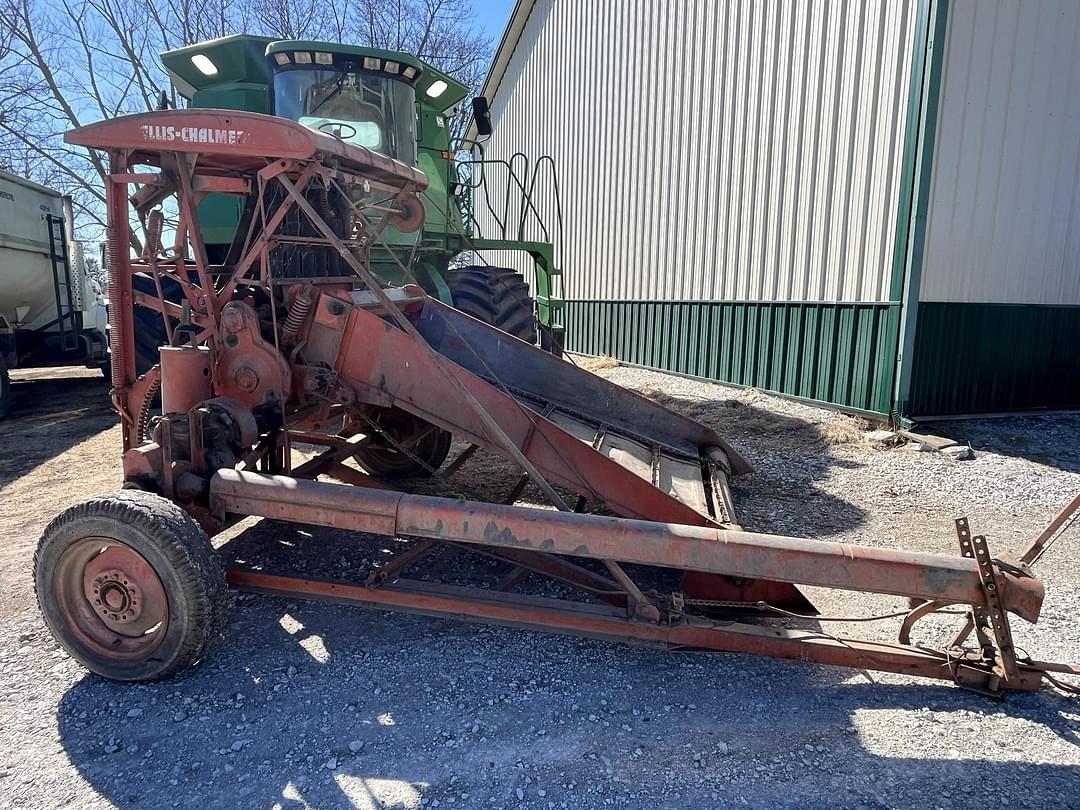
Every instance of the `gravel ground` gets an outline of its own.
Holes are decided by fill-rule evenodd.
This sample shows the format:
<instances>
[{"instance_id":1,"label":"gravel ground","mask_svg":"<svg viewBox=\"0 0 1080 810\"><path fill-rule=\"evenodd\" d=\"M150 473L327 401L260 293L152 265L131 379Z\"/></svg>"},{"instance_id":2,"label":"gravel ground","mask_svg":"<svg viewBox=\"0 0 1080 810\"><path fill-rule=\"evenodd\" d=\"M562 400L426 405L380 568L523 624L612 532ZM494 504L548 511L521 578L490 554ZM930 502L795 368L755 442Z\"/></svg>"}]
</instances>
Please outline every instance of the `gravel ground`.
<instances>
[{"instance_id":1,"label":"gravel ground","mask_svg":"<svg viewBox=\"0 0 1080 810\"><path fill-rule=\"evenodd\" d=\"M38 618L28 574L33 546L45 523L66 505L117 486L119 430L99 379L51 371L15 373L16 409L0 427L0 634L0 807L579 808L1080 806L1080 703L1048 690L994 702L948 686L912 678L713 653L679 653L261 596L238 597L227 645L195 672L160 684L124 686L87 675L56 647ZM977 458L960 463L937 453L873 449L864 439L865 422L807 406L695 381L622 367L600 372L714 424L757 468L734 486L741 522L750 529L917 550L956 553L951 520L965 513L998 551L1017 547L1080 488L1080 414L936 424L934 431L972 442ZM348 573L388 545L339 533L249 522L217 541L224 557ZM1069 536L1039 566L1049 592L1039 627L1013 620L1018 643L1045 660L1080 660L1080 554ZM451 495L506 487L499 465L479 456L444 487ZM824 611L896 609L898 600L811 591ZM930 628L926 641L939 641L944 628Z\"/></svg>"}]
</instances>

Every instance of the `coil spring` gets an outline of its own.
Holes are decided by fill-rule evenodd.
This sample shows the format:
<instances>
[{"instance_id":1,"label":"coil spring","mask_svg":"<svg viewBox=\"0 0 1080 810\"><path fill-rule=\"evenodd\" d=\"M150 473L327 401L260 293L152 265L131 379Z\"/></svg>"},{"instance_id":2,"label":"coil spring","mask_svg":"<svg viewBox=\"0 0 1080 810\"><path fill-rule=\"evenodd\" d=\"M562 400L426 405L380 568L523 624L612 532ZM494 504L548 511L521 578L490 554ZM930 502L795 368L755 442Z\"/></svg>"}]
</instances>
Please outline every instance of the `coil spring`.
<instances>
[{"instance_id":1,"label":"coil spring","mask_svg":"<svg viewBox=\"0 0 1080 810\"><path fill-rule=\"evenodd\" d=\"M282 330L282 337L285 342L292 342L298 334L312 305L312 301L304 292L300 292L295 297L285 321Z\"/></svg>"},{"instance_id":2,"label":"coil spring","mask_svg":"<svg viewBox=\"0 0 1080 810\"><path fill-rule=\"evenodd\" d=\"M109 226L106 231L108 274L107 288L109 302L108 313L112 384L113 388L121 388L125 383L126 353L121 336L121 315L122 309L120 275L126 245L121 246L116 226Z\"/></svg>"},{"instance_id":3,"label":"coil spring","mask_svg":"<svg viewBox=\"0 0 1080 810\"><path fill-rule=\"evenodd\" d=\"M164 217L163 212L159 209L154 209L147 214L145 257L149 258L157 256L161 252L162 246L161 238L164 226Z\"/></svg>"},{"instance_id":4,"label":"coil spring","mask_svg":"<svg viewBox=\"0 0 1080 810\"><path fill-rule=\"evenodd\" d=\"M160 391L161 387L160 371L155 371L151 383L147 389L140 406L136 421L137 427L137 438L140 443L151 439L151 420L153 416L153 401Z\"/></svg>"}]
</instances>

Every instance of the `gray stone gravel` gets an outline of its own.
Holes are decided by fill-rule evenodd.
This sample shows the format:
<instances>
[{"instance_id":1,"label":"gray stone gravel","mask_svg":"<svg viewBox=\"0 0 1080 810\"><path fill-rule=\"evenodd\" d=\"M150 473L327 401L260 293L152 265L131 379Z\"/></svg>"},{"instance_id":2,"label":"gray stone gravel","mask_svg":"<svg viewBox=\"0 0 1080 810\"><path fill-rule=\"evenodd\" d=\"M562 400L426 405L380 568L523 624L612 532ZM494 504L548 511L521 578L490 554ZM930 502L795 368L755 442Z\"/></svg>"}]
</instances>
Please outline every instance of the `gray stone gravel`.
<instances>
[{"instance_id":1,"label":"gray stone gravel","mask_svg":"<svg viewBox=\"0 0 1080 810\"><path fill-rule=\"evenodd\" d=\"M56 648L26 597L29 554L42 521L21 519L10 506L0 517L9 544L24 549L23 567L4 581L21 598L0 623L0 807L547 808L865 807L1063 807L1080 805L1080 702L1049 691L995 702L951 687L905 677L722 654L676 653L383 612L249 595L236 599L227 645L191 674L158 684L123 685L88 676ZM862 437L864 425L844 416L792 402L636 369L618 368L603 372L620 383L663 392L688 409L730 401L730 418L713 420L756 466L735 488L741 520L750 529L955 554L951 520L965 513L997 550L1018 546L1080 488L1080 414L938 424L934 431L972 443L976 459L959 462L937 453L876 449ZM1040 570L1049 590L1043 620L1036 629L1014 620L1018 642L1043 659L1080 660L1080 537L1071 536L1052 551ZM384 544L265 523L242 530L221 553L351 573L358 544L373 554ZM98 445L83 441L57 457L71 468L70 500L93 494L74 474L80 465L102 464ZM826 611L896 609L897 599L811 592ZM0 477L0 495L25 499L26 472ZM471 476L492 476L498 468L481 463ZM0 437L0 454L13 452L15 438Z\"/></svg>"}]
</instances>

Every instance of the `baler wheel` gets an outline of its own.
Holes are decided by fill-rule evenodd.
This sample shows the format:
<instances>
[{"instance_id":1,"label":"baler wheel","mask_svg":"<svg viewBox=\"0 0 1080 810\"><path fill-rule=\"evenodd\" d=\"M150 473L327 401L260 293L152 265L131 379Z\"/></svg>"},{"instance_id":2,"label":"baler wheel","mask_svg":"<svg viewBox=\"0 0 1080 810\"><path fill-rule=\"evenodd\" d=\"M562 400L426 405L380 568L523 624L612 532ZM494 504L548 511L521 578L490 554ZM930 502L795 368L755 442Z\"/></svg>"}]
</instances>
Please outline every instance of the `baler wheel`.
<instances>
[{"instance_id":1,"label":"baler wheel","mask_svg":"<svg viewBox=\"0 0 1080 810\"><path fill-rule=\"evenodd\" d=\"M449 272L447 279L455 308L528 343L535 345L537 341L537 328L533 301L527 284L522 276L511 269L474 265Z\"/></svg>"},{"instance_id":2,"label":"baler wheel","mask_svg":"<svg viewBox=\"0 0 1080 810\"><path fill-rule=\"evenodd\" d=\"M4 419L7 415L10 406L12 395L12 388L7 367L3 360L0 360L0 420Z\"/></svg>"},{"instance_id":3,"label":"baler wheel","mask_svg":"<svg viewBox=\"0 0 1080 810\"><path fill-rule=\"evenodd\" d=\"M155 494L136 490L125 490L71 507L51 522L40 539L34 559L35 586L40 609L52 634L74 658L98 675L120 681L145 681L165 678L198 662L224 633L228 601L225 575L206 534L182 508Z\"/></svg>"},{"instance_id":4,"label":"baler wheel","mask_svg":"<svg viewBox=\"0 0 1080 810\"><path fill-rule=\"evenodd\" d=\"M429 476L443 464L450 450L452 438L450 433L406 412L393 408L384 408L367 414L347 427L343 437L365 432L371 435L370 442L353 455L356 460L368 473L382 478L393 479Z\"/></svg>"}]
</instances>

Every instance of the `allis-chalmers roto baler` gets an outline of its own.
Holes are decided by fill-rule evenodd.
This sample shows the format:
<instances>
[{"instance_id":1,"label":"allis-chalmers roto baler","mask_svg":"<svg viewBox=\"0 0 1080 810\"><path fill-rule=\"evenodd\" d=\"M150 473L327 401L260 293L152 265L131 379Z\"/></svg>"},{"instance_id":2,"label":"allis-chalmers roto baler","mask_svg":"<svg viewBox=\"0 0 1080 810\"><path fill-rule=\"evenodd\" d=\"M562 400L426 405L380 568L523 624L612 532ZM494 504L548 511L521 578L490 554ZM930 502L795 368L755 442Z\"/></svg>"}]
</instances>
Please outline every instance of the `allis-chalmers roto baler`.
<instances>
[{"instance_id":1,"label":"allis-chalmers roto baler","mask_svg":"<svg viewBox=\"0 0 1080 810\"><path fill-rule=\"evenodd\" d=\"M242 112L156 111L73 130L65 140L106 153L113 401L122 418L124 491L73 506L46 528L35 559L36 586L43 615L59 642L90 670L115 679L163 678L200 660L224 631L227 586L685 648L733 651L946 679L979 691L1031 690L1077 667L1019 658L1010 638L1008 613L1036 621L1044 589L1027 567L1048 539L1017 561L991 557L984 539L958 524L961 556L930 555L745 532L736 521L727 481L749 465L715 432L427 297L418 286L384 289L373 280L367 258L384 228L419 229L425 176L410 166L282 119ZM365 582L317 581L250 568L224 570L207 537L241 516L259 516L407 540L404 553L372 568ZM797 584L907 596L897 643L868 642L726 615L748 609L774 618L814 615ZM502 455L518 469L501 504L410 494L410 473L452 476L479 447ZM225 263L208 265L197 221L197 204L209 193L240 195L246 213ZM466 586L441 582L424 559L446 545L479 551L505 566L505 575ZM133 307L159 311L168 341L150 373L135 376ZM947 650L916 646L909 637L917 620L944 610L964 612L967 624ZM518 586L526 575L552 578L565 598L524 594ZM527 482L539 488L554 509L515 505ZM464 449L441 472L453 435ZM166 212L173 218L171 245L162 244Z\"/></svg>"}]
</instances>

